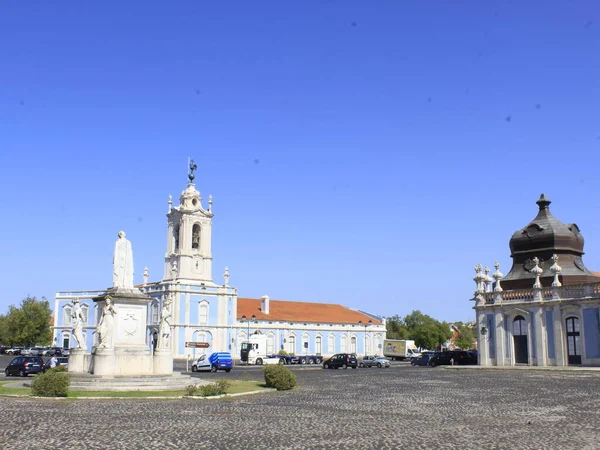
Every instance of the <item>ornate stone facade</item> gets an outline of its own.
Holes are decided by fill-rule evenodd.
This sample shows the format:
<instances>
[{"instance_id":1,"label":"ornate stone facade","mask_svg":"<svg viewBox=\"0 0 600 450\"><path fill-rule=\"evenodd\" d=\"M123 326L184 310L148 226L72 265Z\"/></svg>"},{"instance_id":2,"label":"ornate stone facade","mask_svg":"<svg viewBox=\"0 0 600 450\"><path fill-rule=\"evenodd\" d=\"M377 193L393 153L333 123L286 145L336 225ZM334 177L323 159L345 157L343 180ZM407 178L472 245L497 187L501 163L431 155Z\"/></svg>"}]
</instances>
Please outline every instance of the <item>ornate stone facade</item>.
<instances>
[{"instance_id":1,"label":"ornate stone facade","mask_svg":"<svg viewBox=\"0 0 600 450\"><path fill-rule=\"evenodd\" d=\"M583 249L583 238L576 224L565 225L553 217L549 210L550 201L542 194L538 201L539 211L537 217L523 229L515 232L510 244L514 266L505 278L500 272L498 263L493 276L497 283L492 290L492 279L483 273L480 265L475 267L476 290L474 297L477 320L479 363L485 366L510 366L519 364L542 366L565 366L569 365L600 366L600 277L586 268L582 261Z\"/></svg>"}]
</instances>

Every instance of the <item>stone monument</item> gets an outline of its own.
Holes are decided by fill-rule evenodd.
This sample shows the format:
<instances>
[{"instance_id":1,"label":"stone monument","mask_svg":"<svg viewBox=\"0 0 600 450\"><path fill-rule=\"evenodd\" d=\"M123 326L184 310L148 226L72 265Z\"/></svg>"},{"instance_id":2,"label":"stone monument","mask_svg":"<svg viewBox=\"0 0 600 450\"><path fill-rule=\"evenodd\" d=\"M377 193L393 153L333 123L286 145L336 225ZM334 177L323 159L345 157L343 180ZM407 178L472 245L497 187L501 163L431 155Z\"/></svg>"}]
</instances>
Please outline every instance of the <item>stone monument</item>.
<instances>
[{"instance_id":1,"label":"stone monument","mask_svg":"<svg viewBox=\"0 0 600 450\"><path fill-rule=\"evenodd\" d=\"M96 375L149 375L154 373L153 355L148 340L147 324L148 308L151 299L133 286L133 278L134 270L132 249L130 241L126 239L126 232L120 231L115 245L113 261L113 286L102 295L94 298L99 312L96 332L98 340L92 350L90 372ZM172 374L172 356L170 362Z\"/></svg>"},{"instance_id":2,"label":"stone monument","mask_svg":"<svg viewBox=\"0 0 600 450\"><path fill-rule=\"evenodd\" d=\"M76 344L70 351L69 366L71 371L80 372L88 371L86 370L89 365L89 354L87 350L86 341L83 332L83 324L85 320L82 309L80 305L79 298L73 298L72 324L73 324L72 334Z\"/></svg>"}]
</instances>

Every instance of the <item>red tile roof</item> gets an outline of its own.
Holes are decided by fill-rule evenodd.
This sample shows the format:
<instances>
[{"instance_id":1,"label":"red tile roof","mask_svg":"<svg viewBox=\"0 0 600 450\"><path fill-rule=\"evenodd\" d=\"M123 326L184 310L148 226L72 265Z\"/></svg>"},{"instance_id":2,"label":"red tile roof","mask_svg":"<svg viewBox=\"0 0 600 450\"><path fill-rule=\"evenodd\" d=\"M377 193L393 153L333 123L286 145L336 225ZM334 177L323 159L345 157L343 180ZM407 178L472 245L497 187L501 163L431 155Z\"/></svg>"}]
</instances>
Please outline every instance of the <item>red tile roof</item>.
<instances>
[{"instance_id":1,"label":"red tile roof","mask_svg":"<svg viewBox=\"0 0 600 450\"><path fill-rule=\"evenodd\" d=\"M263 313L261 309L261 299L241 298L237 298L237 319L240 320L244 315L248 318L255 314L257 320L261 320L300 323L324 323L347 324L356 324L360 321L365 324L371 320L374 325L380 325L381 321L375 319L368 315L337 304L331 304L273 300L269 300L269 314Z\"/></svg>"}]
</instances>

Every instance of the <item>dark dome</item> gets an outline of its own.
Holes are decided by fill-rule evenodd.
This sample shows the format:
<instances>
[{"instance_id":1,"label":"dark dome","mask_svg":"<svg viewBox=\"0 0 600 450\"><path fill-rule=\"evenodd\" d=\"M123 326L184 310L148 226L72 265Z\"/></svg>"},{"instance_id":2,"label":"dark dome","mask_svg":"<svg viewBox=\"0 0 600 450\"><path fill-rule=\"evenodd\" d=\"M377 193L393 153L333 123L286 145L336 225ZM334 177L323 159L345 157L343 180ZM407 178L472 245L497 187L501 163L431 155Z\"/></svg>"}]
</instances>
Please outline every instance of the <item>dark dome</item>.
<instances>
[{"instance_id":1,"label":"dark dome","mask_svg":"<svg viewBox=\"0 0 600 450\"><path fill-rule=\"evenodd\" d=\"M600 282L600 278L586 268L582 259L584 252L584 239L576 224L565 224L556 219L549 210L550 201L542 193L537 203L539 210L537 216L525 227L515 232L512 237L509 244L513 261L512 269L502 280L502 288L507 289L517 289L532 288L535 277L530 271L534 267L533 258L537 257L540 261L540 266L544 271L541 278L543 287L550 287L553 277L549 269L553 262L551 258L554 253L560 257L558 263L562 268L560 279L561 283L568 285L580 284L592 282Z\"/></svg>"},{"instance_id":2,"label":"dark dome","mask_svg":"<svg viewBox=\"0 0 600 450\"><path fill-rule=\"evenodd\" d=\"M550 212L549 207L551 201L546 198L542 193L537 203L539 207L539 211L535 219L524 228L515 232L510 241L511 258L520 253L531 253L532 257L541 251L548 250L555 250L570 251L579 256L583 256L584 240L576 224L565 224L556 219Z\"/></svg>"}]
</instances>

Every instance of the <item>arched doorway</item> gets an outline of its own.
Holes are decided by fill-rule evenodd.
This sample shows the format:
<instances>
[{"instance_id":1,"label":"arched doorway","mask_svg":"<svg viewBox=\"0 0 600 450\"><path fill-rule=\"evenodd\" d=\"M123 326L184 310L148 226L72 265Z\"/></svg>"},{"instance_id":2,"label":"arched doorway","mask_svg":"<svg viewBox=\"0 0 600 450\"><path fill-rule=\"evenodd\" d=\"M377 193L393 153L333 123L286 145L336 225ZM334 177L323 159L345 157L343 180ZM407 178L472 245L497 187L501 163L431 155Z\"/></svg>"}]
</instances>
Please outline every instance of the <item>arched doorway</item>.
<instances>
[{"instance_id":1,"label":"arched doorway","mask_svg":"<svg viewBox=\"0 0 600 450\"><path fill-rule=\"evenodd\" d=\"M581 359L580 334L579 319L576 317L568 317L566 320L567 352L568 354L568 365L581 365Z\"/></svg>"},{"instance_id":2,"label":"arched doorway","mask_svg":"<svg viewBox=\"0 0 600 450\"><path fill-rule=\"evenodd\" d=\"M515 317L513 324L514 352L515 350L515 363L520 364L528 364L528 326L526 320L520 315Z\"/></svg>"}]
</instances>

